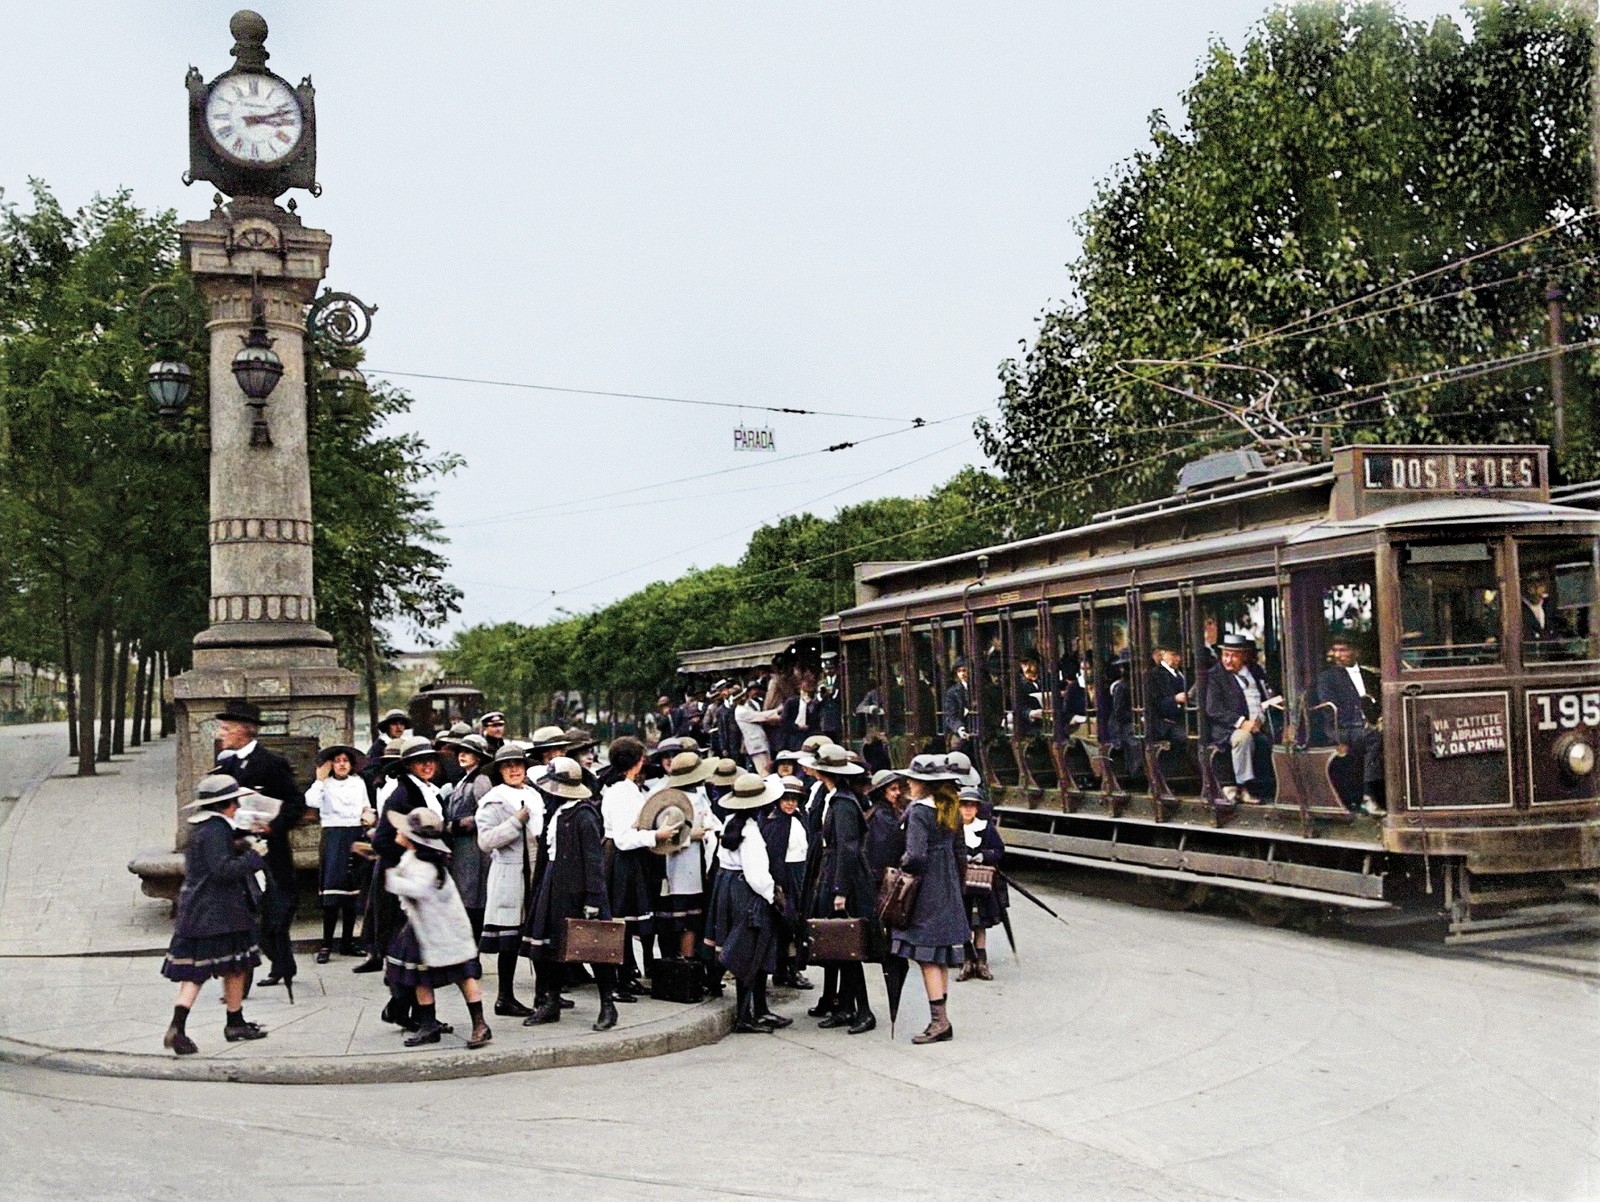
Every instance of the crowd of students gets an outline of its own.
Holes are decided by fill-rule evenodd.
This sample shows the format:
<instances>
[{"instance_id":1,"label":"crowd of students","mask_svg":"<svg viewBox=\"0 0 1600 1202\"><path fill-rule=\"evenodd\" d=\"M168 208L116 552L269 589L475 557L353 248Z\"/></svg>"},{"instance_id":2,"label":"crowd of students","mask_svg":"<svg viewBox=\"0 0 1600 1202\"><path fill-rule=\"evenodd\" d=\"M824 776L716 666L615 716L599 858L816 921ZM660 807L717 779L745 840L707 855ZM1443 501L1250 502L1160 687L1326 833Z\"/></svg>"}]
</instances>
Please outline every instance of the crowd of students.
<instances>
[{"instance_id":1,"label":"crowd of students","mask_svg":"<svg viewBox=\"0 0 1600 1202\"><path fill-rule=\"evenodd\" d=\"M453 986L461 993L471 1024L466 1046L480 1048L493 1038L480 988L484 955L496 961L495 1015L535 1026L560 1022L574 988L594 983L600 1004L592 1028L609 1030L650 981L657 996L688 1000L735 987L735 1032L767 1033L793 1024L769 1004L768 983L803 992L815 989L805 970L822 968L822 992L806 1013L822 1027L860 1035L877 1027L866 984L866 965L880 963L888 981L919 965L932 1017L914 1044L949 1041L948 978L990 980L985 932L1005 919L1004 878L973 870L996 867L1005 851L971 761L962 753L917 756L905 770L877 769L822 731L793 738L821 721L814 682L805 682L778 705L766 751L668 733L649 744L630 736L615 737L603 751L582 728L541 727L525 739L507 739L505 715L495 711L429 739L411 731L404 711L386 713L372 747L326 746L302 798L283 759L256 742L259 713L239 702L218 715L226 751L197 789L174 938L162 972L181 987L164 1045L181 1056L199 1050L187 1032L187 1015L204 980L222 977L228 1041L266 1037L241 1011L267 943L272 972L253 985L291 989L296 969L286 930L297 900L287 832L308 808L322 823L318 886L324 924L316 961L358 955L354 973L382 973L389 996L382 1013L412 1047L435 1043L454 1029L439 1018L437 994ZM913 874L921 882L909 912L887 927L876 916L880 885L891 867ZM598 955L586 962L574 934L597 921L626 924L620 965ZM811 953L816 923L848 919L859 946L832 959ZM532 1004L517 996L520 960L533 965Z\"/></svg>"}]
</instances>

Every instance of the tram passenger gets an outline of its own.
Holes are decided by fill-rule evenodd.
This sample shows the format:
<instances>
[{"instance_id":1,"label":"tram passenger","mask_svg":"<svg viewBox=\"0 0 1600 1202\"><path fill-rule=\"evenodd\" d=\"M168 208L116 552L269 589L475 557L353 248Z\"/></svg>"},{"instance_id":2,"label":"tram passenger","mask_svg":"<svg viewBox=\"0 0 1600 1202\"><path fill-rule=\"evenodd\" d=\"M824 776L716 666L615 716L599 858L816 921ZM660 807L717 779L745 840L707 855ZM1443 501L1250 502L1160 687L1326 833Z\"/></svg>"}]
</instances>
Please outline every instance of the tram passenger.
<instances>
[{"instance_id":1,"label":"tram passenger","mask_svg":"<svg viewBox=\"0 0 1600 1202\"><path fill-rule=\"evenodd\" d=\"M758 680L745 685L743 697L734 709L734 717L742 743L743 754L748 757L756 774L765 776L772 770L772 752L770 729L782 714L763 708L761 703L762 685Z\"/></svg>"},{"instance_id":2,"label":"tram passenger","mask_svg":"<svg viewBox=\"0 0 1600 1202\"><path fill-rule=\"evenodd\" d=\"M813 673L806 671L801 673L798 691L784 702L778 729L783 740L783 749L798 748L813 735L820 733L820 707L816 694L816 679Z\"/></svg>"},{"instance_id":3,"label":"tram passenger","mask_svg":"<svg viewBox=\"0 0 1600 1202\"><path fill-rule=\"evenodd\" d=\"M975 747L974 737L976 732L969 727L968 720L972 713L971 700L970 670L966 659L957 659L953 669L955 681L945 692L943 700L943 726L948 750L960 750L970 755Z\"/></svg>"},{"instance_id":4,"label":"tram passenger","mask_svg":"<svg viewBox=\"0 0 1600 1202\"><path fill-rule=\"evenodd\" d=\"M1558 614L1554 605L1550 603L1551 585L1549 576L1543 571L1524 572L1521 589L1521 606L1523 637L1524 642L1534 643L1554 640L1566 637L1559 627Z\"/></svg>"},{"instance_id":5,"label":"tram passenger","mask_svg":"<svg viewBox=\"0 0 1600 1202\"><path fill-rule=\"evenodd\" d=\"M1184 707L1188 700L1188 685L1180 669L1181 655L1169 646L1158 646L1152 654L1153 666L1146 672L1144 680L1146 728L1150 740L1170 742L1174 747L1181 747L1187 739L1187 730L1184 718Z\"/></svg>"},{"instance_id":6,"label":"tram passenger","mask_svg":"<svg viewBox=\"0 0 1600 1202\"><path fill-rule=\"evenodd\" d=\"M1313 704L1328 704L1334 707L1333 722L1322 722L1327 740L1345 745L1355 760L1353 774L1360 783L1360 800L1348 795L1342 798L1352 811L1358 807L1369 815L1382 816L1385 812L1380 800L1383 790L1382 734L1378 727L1381 691L1378 674L1360 664L1358 648L1343 638L1334 640L1329 652L1332 663L1319 674L1313 697ZM1327 726L1337 726L1336 734L1327 730Z\"/></svg>"},{"instance_id":7,"label":"tram passenger","mask_svg":"<svg viewBox=\"0 0 1600 1202\"><path fill-rule=\"evenodd\" d=\"M1019 680L1015 692L1014 731L1018 740L1029 741L1041 733L1043 719L1046 712L1044 686L1041 682L1039 661L1031 656L1022 660L1019 666Z\"/></svg>"},{"instance_id":8,"label":"tram passenger","mask_svg":"<svg viewBox=\"0 0 1600 1202\"><path fill-rule=\"evenodd\" d=\"M1255 641L1244 634L1225 634L1219 651L1220 664L1208 673L1205 700L1210 745L1222 754L1216 757L1224 797L1231 805L1240 801L1259 804L1265 797L1266 760L1270 757L1270 738L1262 733L1268 729L1268 709L1282 707L1282 698L1266 679L1266 674L1254 660Z\"/></svg>"}]
</instances>

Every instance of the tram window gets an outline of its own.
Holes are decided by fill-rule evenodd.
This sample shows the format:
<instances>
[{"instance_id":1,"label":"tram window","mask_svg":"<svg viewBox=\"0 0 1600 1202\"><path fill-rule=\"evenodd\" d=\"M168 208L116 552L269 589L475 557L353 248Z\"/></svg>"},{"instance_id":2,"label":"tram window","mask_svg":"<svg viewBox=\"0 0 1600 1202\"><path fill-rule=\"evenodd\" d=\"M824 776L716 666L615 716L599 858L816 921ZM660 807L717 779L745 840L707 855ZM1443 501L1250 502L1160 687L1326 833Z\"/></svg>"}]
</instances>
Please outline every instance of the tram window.
<instances>
[{"instance_id":1,"label":"tram window","mask_svg":"<svg viewBox=\"0 0 1600 1202\"><path fill-rule=\"evenodd\" d=\"M1579 539L1529 539L1518 541L1523 655L1526 664L1600 659L1600 632L1595 623L1596 573L1596 541Z\"/></svg>"},{"instance_id":2,"label":"tram window","mask_svg":"<svg viewBox=\"0 0 1600 1202\"><path fill-rule=\"evenodd\" d=\"M1280 683L1279 640L1276 612L1276 589L1254 589L1235 592L1206 594L1199 598L1203 646L1195 649L1200 667L1209 667L1214 660L1224 636L1241 635L1256 643L1258 661L1274 684Z\"/></svg>"},{"instance_id":3,"label":"tram window","mask_svg":"<svg viewBox=\"0 0 1600 1202\"><path fill-rule=\"evenodd\" d=\"M1400 565L1401 618L1401 665L1409 669L1466 666L1498 662L1501 599L1497 558L1494 547L1484 542L1441 544L1416 544L1401 548Z\"/></svg>"},{"instance_id":4,"label":"tram window","mask_svg":"<svg viewBox=\"0 0 1600 1202\"><path fill-rule=\"evenodd\" d=\"M883 638L884 662L884 674L888 683L887 718L887 734L892 737L906 734L906 695L901 636L897 633L884 633Z\"/></svg>"},{"instance_id":5,"label":"tram window","mask_svg":"<svg viewBox=\"0 0 1600 1202\"><path fill-rule=\"evenodd\" d=\"M1157 649L1167 649L1182 654L1184 643L1178 600L1172 599L1145 601L1142 608L1144 620L1144 638L1141 649L1146 661L1143 666L1148 668L1153 661L1153 656Z\"/></svg>"},{"instance_id":6,"label":"tram window","mask_svg":"<svg viewBox=\"0 0 1600 1202\"><path fill-rule=\"evenodd\" d=\"M1001 621L996 617L984 617L977 621L977 634L979 681L981 704L981 720L986 734L999 732L1004 713L1004 686L1006 667Z\"/></svg>"},{"instance_id":7,"label":"tram window","mask_svg":"<svg viewBox=\"0 0 1600 1202\"><path fill-rule=\"evenodd\" d=\"M1094 631L1094 660L1097 686L1095 699L1097 722L1096 729L1099 741L1123 745L1131 734L1132 717L1131 696L1128 692L1131 663L1131 648L1126 604L1096 608Z\"/></svg>"},{"instance_id":8,"label":"tram window","mask_svg":"<svg viewBox=\"0 0 1600 1202\"><path fill-rule=\"evenodd\" d=\"M869 730L883 730L883 700L872 665L870 640L863 638L843 640L843 652L851 699L850 732L852 739L859 741L867 738Z\"/></svg>"},{"instance_id":9,"label":"tram window","mask_svg":"<svg viewBox=\"0 0 1600 1202\"><path fill-rule=\"evenodd\" d=\"M1039 642L1039 625L1037 617L1030 613L1012 617L1012 638L1016 662L1012 701L1012 728L1017 737L1027 739L1039 734L1049 709L1045 694L1046 686L1043 669L1044 658Z\"/></svg>"},{"instance_id":10,"label":"tram window","mask_svg":"<svg viewBox=\"0 0 1600 1202\"><path fill-rule=\"evenodd\" d=\"M915 706L914 711L917 735L926 737L936 734L939 728L940 700L938 686L936 634L932 627L923 627L912 631Z\"/></svg>"},{"instance_id":11,"label":"tram window","mask_svg":"<svg viewBox=\"0 0 1600 1202\"><path fill-rule=\"evenodd\" d=\"M1080 631L1080 611L1075 607L1054 609L1050 618L1056 665L1052 704L1055 738L1062 740L1082 730L1082 720L1093 713L1092 660Z\"/></svg>"}]
</instances>

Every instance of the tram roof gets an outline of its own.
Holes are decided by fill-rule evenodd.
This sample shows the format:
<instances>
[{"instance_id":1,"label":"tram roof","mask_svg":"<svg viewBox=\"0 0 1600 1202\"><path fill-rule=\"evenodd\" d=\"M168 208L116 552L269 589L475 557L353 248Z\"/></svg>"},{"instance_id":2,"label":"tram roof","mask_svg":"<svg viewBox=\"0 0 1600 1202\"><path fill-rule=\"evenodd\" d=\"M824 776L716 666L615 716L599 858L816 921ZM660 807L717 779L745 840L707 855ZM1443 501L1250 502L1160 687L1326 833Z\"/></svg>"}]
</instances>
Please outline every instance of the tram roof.
<instances>
[{"instance_id":1,"label":"tram roof","mask_svg":"<svg viewBox=\"0 0 1600 1202\"><path fill-rule=\"evenodd\" d=\"M679 651L677 672L687 675L768 667L776 656L790 650L798 650L803 643L817 644L819 652L825 653L828 649L821 637L815 633L785 636L738 645L724 645Z\"/></svg>"}]
</instances>

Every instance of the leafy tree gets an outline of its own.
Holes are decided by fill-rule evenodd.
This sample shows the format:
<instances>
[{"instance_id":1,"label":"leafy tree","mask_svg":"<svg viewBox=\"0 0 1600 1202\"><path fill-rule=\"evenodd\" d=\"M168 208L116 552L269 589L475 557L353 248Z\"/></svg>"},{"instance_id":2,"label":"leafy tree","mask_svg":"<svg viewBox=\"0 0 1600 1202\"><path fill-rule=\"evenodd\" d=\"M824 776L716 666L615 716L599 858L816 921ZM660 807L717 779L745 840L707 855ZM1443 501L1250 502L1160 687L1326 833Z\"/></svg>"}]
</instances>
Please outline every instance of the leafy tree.
<instances>
[{"instance_id":1,"label":"leafy tree","mask_svg":"<svg viewBox=\"0 0 1600 1202\"><path fill-rule=\"evenodd\" d=\"M1588 120L1591 20L1578 6L1487 1L1470 6L1471 37L1443 17L1431 26L1401 19L1387 4L1308 4L1269 13L1238 52L1216 43L1185 99L1185 124L1174 130L1160 112L1151 116L1152 149L1137 154L1103 186L1082 222L1083 251L1070 268L1071 299L1046 313L1022 359L1002 365L1001 418L978 426L986 451L1034 508L1061 521L1168 492L1177 459L1247 439L1280 458L1317 455L1322 441L1536 441L1551 436L1544 289L1558 283L1567 294L1569 342L1600 335L1600 283L1595 264L1595 222L1584 215L1591 187ZM1593 417L1597 383L1592 356L1567 357L1569 449L1561 466L1575 478L1600 471Z\"/></svg>"}]
</instances>

